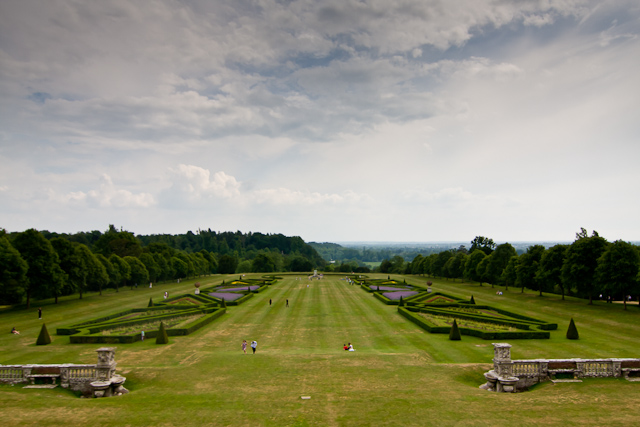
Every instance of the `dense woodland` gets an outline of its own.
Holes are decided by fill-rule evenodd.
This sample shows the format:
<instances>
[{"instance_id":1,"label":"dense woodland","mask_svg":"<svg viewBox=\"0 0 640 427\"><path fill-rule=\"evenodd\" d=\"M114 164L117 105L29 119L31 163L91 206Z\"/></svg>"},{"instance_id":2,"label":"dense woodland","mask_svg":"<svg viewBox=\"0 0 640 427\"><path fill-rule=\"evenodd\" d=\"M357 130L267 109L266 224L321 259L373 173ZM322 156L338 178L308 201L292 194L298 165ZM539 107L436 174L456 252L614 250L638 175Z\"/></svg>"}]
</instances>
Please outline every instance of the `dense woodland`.
<instances>
[{"instance_id":1,"label":"dense woodland","mask_svg":"<svg viewBox=\"0 0 640 427\"><path fill-rule=\"evenodd\" d=\"M307 272L317 269L326 272L368 273L373 270L363 263L363 258L382 262L372 271L391 274L407 274L473 281L492 286L525 288L537 291L582 297L591 301L595 298L611 298L627 300L629 295L640 296L640 252L638 246L622 241L609 242L594 231L591 236L582 228L572 244L557 244L551 247L535 244L523 251L506 242L497 246L491 238L476 236L468 250L465 245L438 251L431 247L407 261L406 256L416 248L389 248L360 250L329 243L307 244L299 237L288 237L278 234L203 231L178 235L137 235L110 225L105 232L98 231L62 234L32 229L9 234L0 229L0 304L30 304L33 299L54 298L56 302L60 296L96 291L101 293L106 288L145 286L150 282L159 282L207 275L258 272ZM334 256L342 258L334 263L328 263Z\"/></svg>"},{"instance_id":2,"label":"dense woodland","mask_svg":"<svg viewBox=\"0 0 640 427\"><path fill-rule=\"evenodd\" d=\"M299 237L287 237L281 234L273 234L230 232L198 231L197 235L190 231L183 235L137 235L110 225L106 232L95 231L72 234L61 234L31 229L17 233L0 232L0 304L19 304L25 302L28 308L32 299L55 298L78 293L80 298L85 291L101 291L108 287L118 290L122 286L148 286L149 282L167 281L213 274L289 271L306 272L325 267L325 262L316 251Z\"/></svg>"}]
</instances>

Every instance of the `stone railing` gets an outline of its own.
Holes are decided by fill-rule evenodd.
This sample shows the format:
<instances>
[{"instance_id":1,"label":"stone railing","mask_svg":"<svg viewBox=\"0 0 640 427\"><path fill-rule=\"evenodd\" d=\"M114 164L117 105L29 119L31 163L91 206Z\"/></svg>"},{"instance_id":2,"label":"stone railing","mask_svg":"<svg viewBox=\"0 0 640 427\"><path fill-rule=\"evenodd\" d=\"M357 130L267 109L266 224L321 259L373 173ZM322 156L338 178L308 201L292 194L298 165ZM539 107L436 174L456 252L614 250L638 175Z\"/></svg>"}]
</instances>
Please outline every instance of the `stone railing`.
<instances>
[{"instance_id":1,"label":"stone railing","mask_svg":"<svg viewBox=\"0 0 640 427\"><path fill-rule=\"evenodd\" d=\"M123 386L126 379L116 373L115 348L109 347L97 349L98 355L98 364L39 364L17 365L0 365L0 383L8 383L12 384L29 383L33 385L37 381L47 382L51 384L58 384L62 387L81 392L85 395L96 397L110 396L124 394L129 392Z\"/></svg>"},{"instance_id":2,"label":"stone railing","mask_svg":"<svg viewBox=\"0 0 640 427\"><path fill-rule=\"evenodd\" d=\"M511 345L506 343L494 343L494 369L484 374L487 382L480 387L488 390L502 392L514 392L525 389L537 383L556 379L558 375L563 376L570 376L573 381L583 378L620 377L631 379L640 376L640 359L630 358L588 359L551 359L517 360L512 361L510 353Z\"/></svg>"}]
</instances>

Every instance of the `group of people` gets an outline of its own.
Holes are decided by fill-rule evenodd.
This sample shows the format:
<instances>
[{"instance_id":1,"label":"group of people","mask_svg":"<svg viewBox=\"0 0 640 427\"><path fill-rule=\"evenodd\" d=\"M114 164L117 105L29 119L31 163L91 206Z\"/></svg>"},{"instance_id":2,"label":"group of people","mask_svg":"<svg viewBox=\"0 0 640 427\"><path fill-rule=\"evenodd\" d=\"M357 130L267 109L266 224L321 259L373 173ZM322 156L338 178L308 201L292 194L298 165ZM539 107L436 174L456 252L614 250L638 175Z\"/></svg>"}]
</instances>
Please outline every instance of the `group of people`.
<instances>
[{"instance_id":1,"label":"group of people","mask_svg":"<svg viewBox=\"0 0 640 427\"><path fill-rule=\"evenodd\" d=\"M256 353L257 345L257 341L253 340L251 343L251 347L254 355ZM245 340L243 340L242 347L244 354L247 354L247 341Z\"/></svg>"},{"instance_id":2,"label":"group of people","mask_svg":"<svg viewBox=\"0 0 640 427\"><path fill-rule=\"evenodd\" d=\"M346 351L355 351L355 350L350 342L349 343L344 345L343 348Z\"/></svg>"}]
</instances>

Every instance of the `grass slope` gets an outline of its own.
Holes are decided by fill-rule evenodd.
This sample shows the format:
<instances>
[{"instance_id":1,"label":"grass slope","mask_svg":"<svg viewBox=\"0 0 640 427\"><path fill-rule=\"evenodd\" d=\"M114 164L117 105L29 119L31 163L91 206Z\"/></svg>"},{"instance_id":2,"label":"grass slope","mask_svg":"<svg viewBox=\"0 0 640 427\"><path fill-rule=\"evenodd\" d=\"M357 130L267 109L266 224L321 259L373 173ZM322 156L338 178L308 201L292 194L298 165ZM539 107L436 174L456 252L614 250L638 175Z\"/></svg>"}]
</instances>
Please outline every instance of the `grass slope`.
<instances>
[{"instance_id":1,"label":"grass slope","mask_svg":"<svg viewBox=\"0 0 640 427\"><path fill-rule=\"evenodd\" d=\"M396 307L384 305L368 293L332 275L320 281L296 280L296 276L285 275L283 280L238 307L230 307L226 315L190 336L173 338L167 346L156 346L153 340L117 347L118 372L127 377L128 396L104 399L79 399L66 390L36 390L0 385L0 409L4 425L127 425L131 426L234 425L296 426L385 425L495 425L497 420L506 425L633 425L640 414L640 384L613 379L589 380L579 384L542 385L529 392L512 395L491 393L478 389L494 355L490 342L466 336L460 342L450 342L445 334L428 334L396 313ZM479 304L488 304L560 324L549 340L513 340L513 358L570 357L639 357L640 309L600 303L588 307L585 301L510 291L499 297L489 286L433 280L433 290L468 298L472 293ZM0 336L0 364L51 363L95 363L97 345L69 344L69 338L52 335L53 343L47 346L34 346L42 321L46 321L49 329L132 307L146 307L149 297L161 298L165 290L172 294L193 291L193 281L165 285L86 296L83 300L66 297L57 306L43 301L43 320L37 320L37 308L1 312L0 321L7 333ZM579 341L567 341L564 333L572 316L580 332ZM258 340L257 355L242 355L241 340ZM216 276L198 280L205 286L237 277ZM427 279L407 276L407 283L422 285ZM344 352L342 344L351 341L357 352ZM8 334L13 325L23 332L19 337Z\"/></svg>"}]
</instances>

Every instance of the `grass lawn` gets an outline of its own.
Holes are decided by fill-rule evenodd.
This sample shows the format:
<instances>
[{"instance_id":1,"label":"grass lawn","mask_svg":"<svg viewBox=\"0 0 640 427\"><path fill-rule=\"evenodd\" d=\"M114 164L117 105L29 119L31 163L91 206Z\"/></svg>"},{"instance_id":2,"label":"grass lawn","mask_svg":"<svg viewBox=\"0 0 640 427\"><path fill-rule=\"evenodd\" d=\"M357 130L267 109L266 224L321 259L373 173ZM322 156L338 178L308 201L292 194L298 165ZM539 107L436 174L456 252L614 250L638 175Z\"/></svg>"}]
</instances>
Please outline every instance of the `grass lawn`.
<instances>
[{"instance_id":1,"label":"grass lawn","mask_svg":"<svg viewBox=\"0 0 640 427\"><path fill-rule=\"evenodd\" d=\"M491 342L467 336L453 343L446 334L429 334L396 313L396 306L386 306L370 294L334 275L311 283L303 276L283 275L284 279L237 307L229 307L226 315L187 337L170 337L170 345L155 345L155 339L116 347L117 372L127 377L128 395L102 399L80 399L66 389L42 390L0 385L0 410L3 426L22 425L114 425L137 426L227 425L303 426L380 425L406 426L443 425L637 425L640 414L640 384L618 379L587 380L582 383L544 384L519 394L497 394L478 389L494 355ZM512 358L617 357L640 357L640 308L631 305L625 313L621 305L597 302L591 307L585 301L511 290L498 297L490 286L430 279L433 290L476 300L477 304L487 304L559 324L549 340L512 340ZM191 281L102 294L63 298L57 306L48 301L38 302L29 310L0 311L0 323L7 333L0 335L0 364L51 363L95 363L98 345L69 344L69 337L54 335L56 328L133 307L146 307L150 297L160 302L165 291L172 295L195 290ZM37 306L43 307L43 317L54 341L48 346L34 346L42 323L37 318ZM565 335L570 318L574 318L581 338L577 341L566 340ZM244 355L241 348L242 339L258 341L257 353ZM214 276L197 280L205 287L238 276ZM393 276L410 284L426 285L426 278ZM356 352L344 352L342 345L351 341ZM8 333L13 325L22 332L18 337Z\"/></svg>"}]
</instances>

